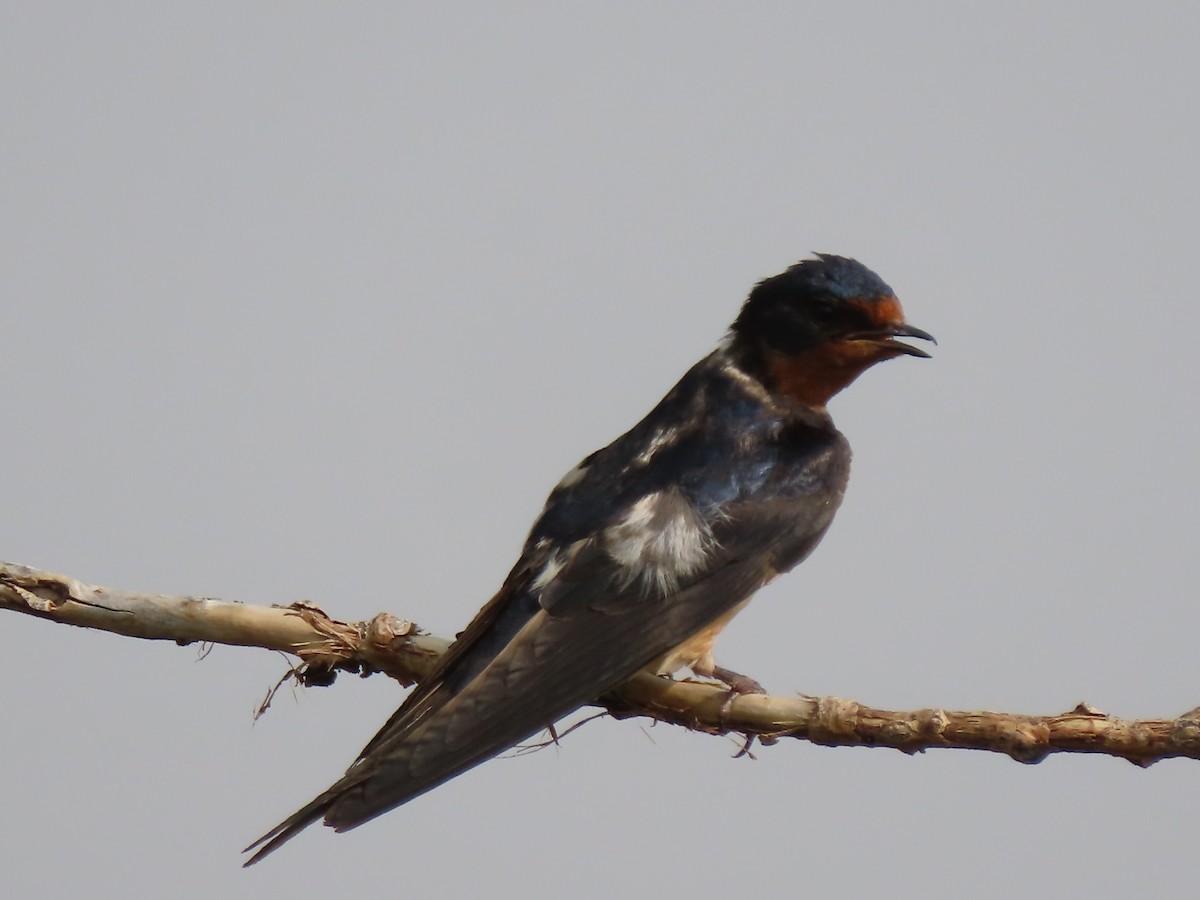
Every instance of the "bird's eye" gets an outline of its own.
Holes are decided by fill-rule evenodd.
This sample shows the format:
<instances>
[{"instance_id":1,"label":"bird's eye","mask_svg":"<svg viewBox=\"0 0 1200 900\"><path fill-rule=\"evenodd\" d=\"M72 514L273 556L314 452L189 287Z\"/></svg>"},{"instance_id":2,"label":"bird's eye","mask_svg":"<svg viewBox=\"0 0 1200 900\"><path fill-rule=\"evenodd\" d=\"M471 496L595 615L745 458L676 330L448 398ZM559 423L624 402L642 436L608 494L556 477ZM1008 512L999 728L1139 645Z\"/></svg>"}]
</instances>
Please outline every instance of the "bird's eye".
<instances>
[{"instance_id":1,"label":"bird's eye","mask_svg":"<svg viewBox=\"0 0 1200 900\"><path fill-rule=\"evenodd\" d=\"M838 317L838 310L835 304L826 300L816 302L812 314L814 319L819 322L828 324L834 322Z\"/></svg>"}]
</instances>

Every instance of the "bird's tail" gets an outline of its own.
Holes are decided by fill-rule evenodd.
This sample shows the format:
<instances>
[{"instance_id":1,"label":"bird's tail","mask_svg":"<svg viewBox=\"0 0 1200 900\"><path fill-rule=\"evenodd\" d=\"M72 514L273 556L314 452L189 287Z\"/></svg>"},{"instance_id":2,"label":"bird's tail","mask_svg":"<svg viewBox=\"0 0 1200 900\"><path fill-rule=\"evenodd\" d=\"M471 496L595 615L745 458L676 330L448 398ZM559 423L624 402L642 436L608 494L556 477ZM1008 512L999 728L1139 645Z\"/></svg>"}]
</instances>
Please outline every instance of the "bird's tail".
<instances>
[{"instance_id":1,"label":"bird's tail","mask_svg":"<svg viewBox=\"0 0 1200 900\"><path fill-rule=\"evenodd\" d=\"M248 867L258 862L310 825L324 817L337 799L337 795L334 788L330 788L268 832L243 849L243 854L259 848L242 866Z\"/></svg>"},{"instance_id":2,"label":"bird's tail","mask_svg":"<svg viewBox=\"0 0 1200 900\"><path fill-rule=\"evenodd\" d=\"M445 728L437 728L432 736L426 730L400 747L392 757L358 762L336 783L246 848L243 852L258 851L243 864L250 867L319 819L339 833L347 831L407 802L510 747L547 725L541 722L531 725L526 717L498 717L494 712L482 722L492 726L472 735L472 740L453 746L447 746ZM554 710L555 718L570 710ZM420 762L414 772L414 757L420 757Z\"/></svg>"}]
</instances>

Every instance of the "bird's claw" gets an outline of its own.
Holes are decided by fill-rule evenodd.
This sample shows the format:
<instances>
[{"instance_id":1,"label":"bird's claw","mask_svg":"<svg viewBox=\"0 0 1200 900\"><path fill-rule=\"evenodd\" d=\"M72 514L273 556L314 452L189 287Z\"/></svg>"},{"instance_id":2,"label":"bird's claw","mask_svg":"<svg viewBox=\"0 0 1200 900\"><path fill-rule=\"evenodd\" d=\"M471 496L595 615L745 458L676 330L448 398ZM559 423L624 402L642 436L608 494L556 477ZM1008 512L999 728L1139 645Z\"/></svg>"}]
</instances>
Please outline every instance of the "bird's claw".
<instances>
[{"instance_id":1,"label":"bird's claw","mask_svg":"<svg viewBox=\"0 0 1200 900\"><path fill-rule=\"evenodd\" d=\"M741 694L767 694L765 688L756 680L750 677L726 668L715 665L710 676L726 685L727 691L718 713L718 720L721 728L727 730L729 719L731 715L734 701Z\"/></svg>"}]
</instances>

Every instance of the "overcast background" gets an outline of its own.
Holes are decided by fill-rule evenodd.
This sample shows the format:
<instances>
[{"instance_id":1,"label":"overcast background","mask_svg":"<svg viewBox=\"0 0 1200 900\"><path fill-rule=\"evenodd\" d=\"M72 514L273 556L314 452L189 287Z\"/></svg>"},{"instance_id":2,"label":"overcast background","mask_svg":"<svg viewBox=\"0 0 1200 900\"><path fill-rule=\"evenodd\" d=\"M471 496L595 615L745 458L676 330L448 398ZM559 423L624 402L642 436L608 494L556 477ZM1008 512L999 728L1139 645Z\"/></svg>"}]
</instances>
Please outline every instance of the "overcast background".
<instances>
[{"instance_id":1,"label":"overcast background","mask_svg":"<svg viewBox=\"0 0 1200 900\"><path fill-rule=\"evenodd\" d=\"M1200 523L1196 404L1199 13L1195 4L1015 3L985 14L981 4L242 4L11 3L0 19L0 254L5 410L0 557L119 587L267 603L309 598L343 619L391 610L443 635L458 631L501 582L548 490L572 463L632 425L723 332L751 284L817 249L859 257L898 290L911 321L939 337L933 361L901 359L870 372L832 405L857 454L847 502L823 546L798 572L771 585L725 634L719 658L778 692L834 693L876 705L1057 713L1082 700L1125 717L1172 717L1200 703L1195 539ZM210 653L71 629L4 613L1 893L6 896L267 897L365 894L607 898L615 896L1164 896L1194 889L1200 762L1168 761L1145 771L1114 759L1059 755L1031 768L985 753L826 749L791 741L735 762L733 742L630 721L594 723L550 751L492 762L351 834L313 828L255 870L240 871L238 849L332 782L402 698L383 677L284 695L256 726L250 714L287 663L269 652L219 647Z\"/></svg>"}]
</instances>

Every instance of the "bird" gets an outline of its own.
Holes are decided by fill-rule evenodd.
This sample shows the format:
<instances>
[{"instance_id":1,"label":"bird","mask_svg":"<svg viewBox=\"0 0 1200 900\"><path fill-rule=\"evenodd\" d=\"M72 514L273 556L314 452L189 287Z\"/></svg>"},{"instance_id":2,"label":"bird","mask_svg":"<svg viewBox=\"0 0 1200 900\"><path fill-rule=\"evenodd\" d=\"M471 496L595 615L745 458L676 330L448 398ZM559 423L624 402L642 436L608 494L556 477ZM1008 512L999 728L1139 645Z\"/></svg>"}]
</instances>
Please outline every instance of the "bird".
<instances>
[{"instance_id":1,"label":"bird","mask_svg":"<svg viewBox=\"0 0 1200 900\"><path fill-rule=\"evenodd\" d=\"M696 363L637 425L569 470L549 495L507 579L336 783L249 846L248 867L318 820L340 832L355 828L514 746L646 669L668 678L686 670L722 683L734 694L762 690L757 681L716 664L712 649L718 633L762 586L802 562L827 533L848 484L851 452L825 407L830 399L876 363L902 356L928 358L931 354L898 338L936 342L930 334L907 323L897 295L878 275L854 259L822 252L754 285L717 349Z\"/></svg>"}]
</instances>

